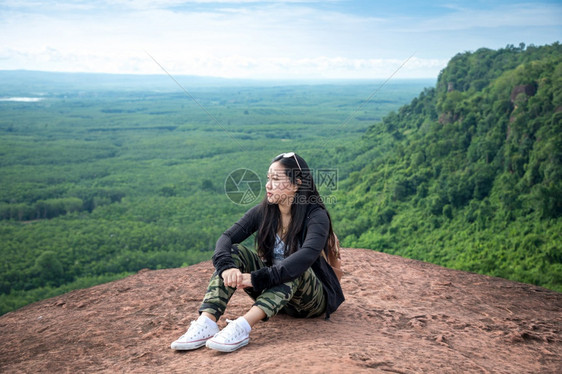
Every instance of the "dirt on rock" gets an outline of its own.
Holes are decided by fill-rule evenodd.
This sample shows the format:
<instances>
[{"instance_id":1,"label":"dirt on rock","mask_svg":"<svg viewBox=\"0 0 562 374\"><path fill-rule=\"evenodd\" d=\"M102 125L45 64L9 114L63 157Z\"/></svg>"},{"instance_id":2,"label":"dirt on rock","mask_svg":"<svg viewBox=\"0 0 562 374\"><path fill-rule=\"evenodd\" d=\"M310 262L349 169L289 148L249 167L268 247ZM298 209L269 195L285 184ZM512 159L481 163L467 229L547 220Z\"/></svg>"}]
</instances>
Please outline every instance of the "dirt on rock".
<instances>
[{"instance_id":1,"label":"dirt on rock","mask_svg":"<svg viewBox=\"0 0 562 374\"><path fill-rule=\"evenodd\" d=\"M342 285L347 299L329 321L320 318L305 320L279 315L254 327L249 345L233 353L225 354L204 348L187 352L170 350L170 343L184 332L195 317L208 281L214 269L209 261L185 268L140 272L125 279L73 292L32 304L0 317L0 373L323 373L562 373L562 294L539 287L486 276L443 268L439 266L368 250L343 249L344 274ZM236 292L224 317L233 319L242 314L252 305L252 300L242 292ZM222 328L226 323L223 318L219 323Z\"/></svg>"}]
</instances>

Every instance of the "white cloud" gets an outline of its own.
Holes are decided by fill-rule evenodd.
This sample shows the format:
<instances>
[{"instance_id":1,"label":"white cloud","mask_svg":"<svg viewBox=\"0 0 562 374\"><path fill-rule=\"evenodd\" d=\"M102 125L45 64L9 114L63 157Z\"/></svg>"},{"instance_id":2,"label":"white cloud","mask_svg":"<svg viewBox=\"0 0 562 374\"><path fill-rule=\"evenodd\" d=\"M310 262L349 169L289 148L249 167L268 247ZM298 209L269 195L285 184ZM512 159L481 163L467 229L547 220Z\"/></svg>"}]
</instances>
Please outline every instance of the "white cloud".
<instances>
[{"instance_id":1,"label":"white cloud","mask_svg":"<svg viewBox=\"0 0 562 374\"><path fill-rule=\"evenodd\" d=\"M446 65L446 60L432 60L413 58L400 67L405 61L393 59L351 59L340 57L323 57L296 59L284 58L255 58L239 56L231 56L223 58L213 57L190 59L166 63L153 56L168 71L175 74L183 74L187 73L199 75L208 75L212 71L219 71L224 76L243 78L252 78L269 79L290 76L294 78L343 78L347 79L376 78L385 78L395 73L397 77L407 78L435 76ZM428 75L428 70L434 74Z\"/></svg>"},{"instance_id":2,"label":"white cloud","mask_svg":"<svg viewBox=\"0 0 562 374\"><path fill-rule=\"evenodd\" d=\"M114 56L83 53L69 53L51 48L30 52L7 50L0 51L0 61L8 56L15 64L4 68L32 69L39 64L49 71L94 72L99 71L115 73L132 73L163 74L159 64L168 72L174 75L220 76L234 78L271 79L293 78L306 79L335 78L362 79L387 78L398 70L396 77L404 78L433 77L446 65L447 60L412 58L399 68L407 60L389 59L353 59L341 57L290 58L280 57L257 57L234 55L219 57L212 54L194 54L167 51L161 54L150 51L135 50L131 51L122 51ZM152 60L151 55L157 63Z\"/></svg>"}]
</instances>

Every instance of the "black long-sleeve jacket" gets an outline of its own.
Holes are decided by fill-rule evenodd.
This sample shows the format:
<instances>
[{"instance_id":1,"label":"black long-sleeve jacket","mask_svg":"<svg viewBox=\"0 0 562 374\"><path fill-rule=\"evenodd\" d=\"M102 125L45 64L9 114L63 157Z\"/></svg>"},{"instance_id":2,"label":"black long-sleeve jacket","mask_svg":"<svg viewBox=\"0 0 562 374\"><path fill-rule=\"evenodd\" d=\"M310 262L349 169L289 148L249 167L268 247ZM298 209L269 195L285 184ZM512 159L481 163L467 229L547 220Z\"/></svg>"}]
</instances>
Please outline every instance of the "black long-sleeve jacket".
<instances>
[{"instance_id":1,"label":"black long-sleeve jacket","mask_svg":"<svg viewBox=\"0 0 562 374\"><path fill-rule=\"evenodd\" d=\"M339 282L331 267L320 254L326 244L329 231L329 219L326 211L320 205L310 205L305 222L303 240L298 250L277 264L251 272L252 287L259 292L280 284L294 280L304 273L308 268L312 268L314 272L323 285L327 300L326 318L339 307L345 299ZM217 272L220 276L224 270L236 267L231 255L231 245L242 242L258 230L262 217L258 205L252 208L237 222L220 236L216 244L215 252L213 256L213 263Z\"/></svg>"}]
</instances>

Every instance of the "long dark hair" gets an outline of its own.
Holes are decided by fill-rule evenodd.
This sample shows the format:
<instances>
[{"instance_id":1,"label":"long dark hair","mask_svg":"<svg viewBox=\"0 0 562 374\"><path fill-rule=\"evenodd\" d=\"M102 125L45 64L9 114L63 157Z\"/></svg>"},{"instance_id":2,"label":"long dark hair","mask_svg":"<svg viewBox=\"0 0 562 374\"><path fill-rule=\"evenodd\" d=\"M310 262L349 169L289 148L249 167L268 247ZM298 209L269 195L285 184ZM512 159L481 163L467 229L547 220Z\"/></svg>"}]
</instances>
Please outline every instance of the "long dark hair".
<instances>
[{"instance_id":1,"label":"long dark hair","mask_svg":"<svg viewBox=\"0 0 562 374\"><path fill-rule=\"evenodd\" d=\"M331 220L326 208L313 180L312 172L303 158L293 153L284 153L274 158L271 163L278 162L285 168L285 173L291 183L300 186L293 197L291 208L291 221L284 239L285 245L285 255L287 256L298 250L303 233L305 220L309 209L312 205L317 205L326 210L329 220L329 239L332 240L333 232ZM258 253L265 261L268 265L272 265L273 251L280 222L280 211L278 205L269 203L266 196L260 205L261 216L263 217L255 239Z\"/></svg>"}]
</instances>

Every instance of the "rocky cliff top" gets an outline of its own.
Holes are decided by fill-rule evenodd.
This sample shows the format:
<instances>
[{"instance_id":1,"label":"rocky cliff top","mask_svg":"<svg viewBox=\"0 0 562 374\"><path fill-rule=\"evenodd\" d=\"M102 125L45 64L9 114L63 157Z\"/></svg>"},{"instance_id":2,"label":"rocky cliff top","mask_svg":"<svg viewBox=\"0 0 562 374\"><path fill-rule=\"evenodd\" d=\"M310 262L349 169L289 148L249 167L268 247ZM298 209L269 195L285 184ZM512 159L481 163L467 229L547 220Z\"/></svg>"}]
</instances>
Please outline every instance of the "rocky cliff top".
<instances>
[{"instance_id":1,"label":"rocky cliff top","mask_svg":"<svg viewBox=\"0 0 562 374\"><path fill-rule=\"evenodd\" d=\"M213 270L210 261L184 268L142 272L121 280L73 292L30 305L0 317L0 373L87 373L92 372L157 373L283 373L304 372L308 373L415 372L440 373L549 373L562 372L562 294L535 286L450 269L369 250L343 249L344 274L342 285L347 299L329 321L322 319L302 320L280 315L254 326L249 345L233 353L225 354L203 348L195 351L177 352L169 348L170 343L185 332L191 320L197 318L197 309ZM225 317L234 319L251 306L253 301L242 292L236 292ZM225 326L222 318L218 325Z\"/></svg>"}]
</instances>

